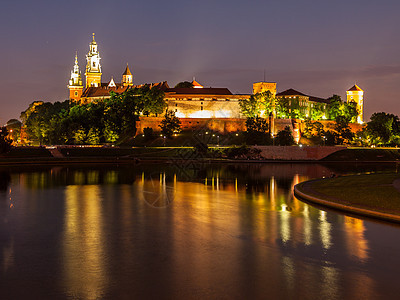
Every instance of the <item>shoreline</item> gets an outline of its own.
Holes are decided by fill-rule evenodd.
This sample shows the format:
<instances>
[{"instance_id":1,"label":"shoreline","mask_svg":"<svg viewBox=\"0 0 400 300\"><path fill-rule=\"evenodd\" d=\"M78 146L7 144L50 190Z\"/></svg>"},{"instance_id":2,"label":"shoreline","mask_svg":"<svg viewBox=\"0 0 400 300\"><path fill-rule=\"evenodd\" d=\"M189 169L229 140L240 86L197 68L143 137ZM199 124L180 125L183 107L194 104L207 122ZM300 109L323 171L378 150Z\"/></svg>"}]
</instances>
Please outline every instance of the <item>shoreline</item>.
<instances>
[{"instance_id":1,"label":"shoreline","mask_svg":"<svg viewBox=\"0 0 400 300\"><path fill-rule=\"evenodd\" d=\"M318 182L329 179L324 178L320 179L316 179L302 182L294 186L294 195L301 200L311 204L315 204L319 206L329 208L338 211L352 214L353 215L366 217L379 220L393 223L400 224L400 215L398 215L386 212L374 210L366 208L358 207L352 205L341 203L335 202L338 200L345 202L343 199L335 199L336 201L332 199L327 195L320 193L320 195L314 195L319 192L312 190L312 185ZM326 195L326 198L321 197Z\"/></svg>"},{"instance_id":2,"label":"shoreline","mask_svg":"<svg viewBox=\"0 0 400 300\"><path fill-rule=\"evenodd\" d=\"M354 164L390 164L394 163L396 164L400 163L398 160L378 161L372 161L351 160L347 161L329 160L303 160L261 159L236 159L214 158L187 159L179 157L148 157L144 158L139 156L137 157L115 157L105 156L91 157L83 156L81 157L65 157L61 158L55 157L42 157L10 158L0 158L0 166L15 165L52 165L86 163L90 164L93 163L128 164L153 163L172 163L182 161L188 161L196 163L274 163L278 163L321 164L345 163Z\"/></svg>"}]
</instances>

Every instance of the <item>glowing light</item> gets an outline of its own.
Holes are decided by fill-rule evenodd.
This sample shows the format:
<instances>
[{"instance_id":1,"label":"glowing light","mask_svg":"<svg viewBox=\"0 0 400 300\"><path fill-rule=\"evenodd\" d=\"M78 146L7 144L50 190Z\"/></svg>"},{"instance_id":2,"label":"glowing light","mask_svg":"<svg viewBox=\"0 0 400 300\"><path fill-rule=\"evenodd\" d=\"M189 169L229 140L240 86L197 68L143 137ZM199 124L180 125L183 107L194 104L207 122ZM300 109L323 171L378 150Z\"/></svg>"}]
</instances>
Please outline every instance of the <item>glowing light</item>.
<instances>
[{"instance_id":1,"label":"glowing light","mask_svg":"<svg viewBox=\"0 0 400 300\"><path fill-rule=\"evenodd\" d=\"M231 112L226 110L219 110L221 111L216 111L215 113L215 117L218 118L227 118L231 117Z\"/></svg>"},{"instance_id":2,"label":"glowing light","mask_svg":"<svg viewBox=\"0 0 400 300\"><path fill-rule=\"evenodd\" d=\"M175 112L175 116L179 118L185 118L186 116L184 113L180 112Z\"/></svg>"},{"instance_id":3,"label":"glowing light","mask_svg":"<svg viewBox=\"0 0 400 300\"><path fill-rule=\"evenodd\" d=\"M198 111L193 113L189 115L189 118L210 118L212 117L212 113L210 111L204 110L202 111Z\"/></svg>"}]
</instances>

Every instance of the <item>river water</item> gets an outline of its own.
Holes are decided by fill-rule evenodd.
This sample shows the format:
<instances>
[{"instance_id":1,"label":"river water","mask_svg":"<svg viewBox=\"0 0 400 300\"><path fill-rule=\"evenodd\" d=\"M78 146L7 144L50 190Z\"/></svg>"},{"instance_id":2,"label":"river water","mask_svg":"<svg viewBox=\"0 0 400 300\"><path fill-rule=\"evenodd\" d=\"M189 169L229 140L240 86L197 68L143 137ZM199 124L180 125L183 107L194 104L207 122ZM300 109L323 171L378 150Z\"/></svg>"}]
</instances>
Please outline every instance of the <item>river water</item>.
<instances>
[{"instance_id":1,"label":"river water","mask_svg":"<svg viewBox=\"0 0 400 300\"><path fill-rule=\"evenodd\" d=\"M59 167L1 167L0 172L0 299L7 299L398 299L400 294L398 278L400 266L400 226L349 216L329 210L321 210L298 200L293 195L293 186L304 180L337 174L395 171L395 165L331 165L279 163L273 164L223 164L195 165L188 162L167 164L141 164L132 166L96 165Z\"/></svg>"}]
</instances>

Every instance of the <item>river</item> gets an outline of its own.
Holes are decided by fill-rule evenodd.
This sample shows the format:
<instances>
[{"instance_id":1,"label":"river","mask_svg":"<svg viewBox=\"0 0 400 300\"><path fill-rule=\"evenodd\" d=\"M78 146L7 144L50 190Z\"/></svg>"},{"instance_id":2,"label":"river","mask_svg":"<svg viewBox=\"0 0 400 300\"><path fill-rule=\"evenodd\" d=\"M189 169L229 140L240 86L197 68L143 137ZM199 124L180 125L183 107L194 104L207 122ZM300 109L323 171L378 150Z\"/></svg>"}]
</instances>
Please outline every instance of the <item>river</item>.
<instances>
[{"instance_id":1,"label":"river","mask_svg":"<svg viewBox=\"0 0 400 300\"><path fill-rule=\"evenodd\" d=\"M56 166L52 167L0 167L0 299L7 299L397 299L400 294L398 279L400 264L400 226L346 215L328 210L322 210L298 200L293 195L293 186L301 181L325 176L371 172L397 171L394 164L371 165L338 164L326 165L301 163L239 164L194 164L190 162L165 164Z\"/></svg>"}]
</instances>

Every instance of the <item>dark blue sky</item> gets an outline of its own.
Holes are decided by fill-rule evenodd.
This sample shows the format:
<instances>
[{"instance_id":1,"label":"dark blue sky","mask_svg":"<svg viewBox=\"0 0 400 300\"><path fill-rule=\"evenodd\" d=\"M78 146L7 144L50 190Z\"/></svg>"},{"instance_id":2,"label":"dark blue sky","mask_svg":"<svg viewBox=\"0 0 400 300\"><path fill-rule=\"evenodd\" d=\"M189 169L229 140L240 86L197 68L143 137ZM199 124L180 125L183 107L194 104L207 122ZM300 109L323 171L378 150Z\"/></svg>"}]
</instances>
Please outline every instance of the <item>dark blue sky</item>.
<instances>
[{"instance_id":1,"label":"dark blue sky","mask_svg":"<svg viewBox=\"0 0 400 300\"><path fill-rule=\"evenodd\" d=\"M251 1L226 0L201 1L21 1L3 0L0 13L1 65L0 75L1 97L0 124L11 118L19 118L20 113L34 100L61 101L68 98L67 84L74 61L75 51L78 51L79 63L83 74L92 32L95 32L102 60L103 82L108 81L112 75L118 83L128 61L136 83L167 81L171 87L180 81L194 78L205 86L228 87L233 93L250 93L253 82L263 80L264 68L267 80L277 82L278 91L293 88L307 94L322 97L328 97L335 93L345 97L345 91L356 82L365 92L365 112L367 119L374 112L383 111L399 114L400 74L400 41L398 33L400 26L400 1L391 0L373 1L313 1L309 0Z\"/></svg>"}]
</instances>

